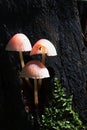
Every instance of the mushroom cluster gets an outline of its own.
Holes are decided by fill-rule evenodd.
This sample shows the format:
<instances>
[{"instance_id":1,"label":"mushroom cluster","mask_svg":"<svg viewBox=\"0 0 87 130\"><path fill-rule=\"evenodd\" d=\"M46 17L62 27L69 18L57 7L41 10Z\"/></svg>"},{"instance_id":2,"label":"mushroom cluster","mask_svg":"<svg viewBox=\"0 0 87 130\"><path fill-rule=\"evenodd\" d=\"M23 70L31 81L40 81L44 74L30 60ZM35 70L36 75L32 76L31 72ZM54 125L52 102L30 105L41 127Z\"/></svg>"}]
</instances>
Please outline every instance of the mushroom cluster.
<instances>
[{"instance_id":1,"label":"mushroom cluster","mask_svg":"<svg viewBox=\"0 0 87 130\"><path fill-rule=\"evenodd\" d=\"M21 33L18 33L14 35L9 41L6 47L6 50L9 51L15 51L19 52L19 55L22 69L20 73L20 77L30 80L28 79L31 78L34 80L34 102L36 106L37 106L39 102L38 99L38 86L42 84L42 80L43 78L47 78L50 77L49 72L47 68L44 64L45 64L45 55L50 56L56 56L57 54L56 50L54 46L49 40L45 39L41 39L36 42L32 48L31 43L29 39L25 34ZM35 60L27 61L29 62L25 64L24 61L22 52L27 52L25 51L30 51L30 56L40 54L42 54L42 62L38 60L34 59Z\"/></svg>"}]
</instances>

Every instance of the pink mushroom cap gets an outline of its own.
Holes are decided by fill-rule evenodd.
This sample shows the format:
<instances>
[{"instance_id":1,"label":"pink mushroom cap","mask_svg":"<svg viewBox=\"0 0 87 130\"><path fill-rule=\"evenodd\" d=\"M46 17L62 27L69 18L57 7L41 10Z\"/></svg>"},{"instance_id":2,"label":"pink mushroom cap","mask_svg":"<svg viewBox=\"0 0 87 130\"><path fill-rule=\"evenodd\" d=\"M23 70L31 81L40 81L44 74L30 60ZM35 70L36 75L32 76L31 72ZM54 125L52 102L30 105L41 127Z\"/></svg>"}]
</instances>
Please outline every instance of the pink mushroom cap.
<instances>
[{"instance_id":1,"label":"pink mushroom cap","mask_svg":"<svg viewBox=\"0 0 87 130\"><path fill-rule=\"evenodd\" d=\"M26 35L22 33L18 33L14 35L9 41L6 47L6 50L11 51L30 51L32 49L30 41Z\"/></svg>"},{"instance_id":2,"label":"pink mushroom cap","mask_svg":"<svg viewBox=\"0 0 87 130\"><path fill-rule=\"evenodd\" d=\"M42 62L35 60L31 60L33 61L29 61L22 70L20 74L21 77L27 77L35 79L41 79L45 78L50 77L49 72L48 70Z\"/></svg>"},{"instance_id":3,"label":"pink mushroom cap","mask_svg":"<svg viewBox=\"0 0 87 130\"><path fill-rule=\"evenodd\" d=\"M49 40L45 39L41 39L37 41L34 45L30 53L30 55L42 54L43 52L42 53L42 48L44 48L44 53L48 55L49 56L56 56L57 54L56 50L54 46Z\"/></svg>"}]
</instances>

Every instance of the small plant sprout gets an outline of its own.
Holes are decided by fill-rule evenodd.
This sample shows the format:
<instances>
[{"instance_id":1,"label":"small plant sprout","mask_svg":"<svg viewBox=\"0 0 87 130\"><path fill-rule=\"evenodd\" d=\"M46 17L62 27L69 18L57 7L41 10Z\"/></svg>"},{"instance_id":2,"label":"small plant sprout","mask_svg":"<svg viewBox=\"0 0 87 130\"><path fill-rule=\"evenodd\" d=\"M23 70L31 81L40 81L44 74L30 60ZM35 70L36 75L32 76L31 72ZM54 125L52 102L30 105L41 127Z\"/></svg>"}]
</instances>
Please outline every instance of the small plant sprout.
<instances>
[{"instance_id":1,"label":"small plant sprout","mask_svg":"<svg viewBox=\"0 0 87 130\"><path fill-rule=\"evenodd\" d=\"M34 45L30 53L30 55L42 54L42 62L45 63L45 54L47 54L49 56L56 56L57 54L56 50L54 46L49 40L45 39L41 39L37 41Z\"/></svg>"},{"instance_id":2,"label":"small plant sprout","mask_svg":"<svg viewBox=\"0 0 87 130\"><path fill-rule=\"evenodd\" d=\"M43 63L37 60L31 60L33 61L29 61L22 70L20 74L21 77L26 77L34 79L34 100L36 107L38 104L38 88L37 79L41 79L50 77L48 70Z\"/></svg>"},{"instance_id":3,"label":"small plant sprout","mask_svg":"<svg viewBox=\"0 0 87 130\"><path fill-rule=\"evenodd\" d=\"M19 52L20 59L22 68L24 67L24 62L22 52L28 51L32 51L30 50L32 49L30 41L26 35L22 33L18 33L14 35L9 41L6 47L6 50L9 51L15 51Z\"/></svg>"}]
</instances>

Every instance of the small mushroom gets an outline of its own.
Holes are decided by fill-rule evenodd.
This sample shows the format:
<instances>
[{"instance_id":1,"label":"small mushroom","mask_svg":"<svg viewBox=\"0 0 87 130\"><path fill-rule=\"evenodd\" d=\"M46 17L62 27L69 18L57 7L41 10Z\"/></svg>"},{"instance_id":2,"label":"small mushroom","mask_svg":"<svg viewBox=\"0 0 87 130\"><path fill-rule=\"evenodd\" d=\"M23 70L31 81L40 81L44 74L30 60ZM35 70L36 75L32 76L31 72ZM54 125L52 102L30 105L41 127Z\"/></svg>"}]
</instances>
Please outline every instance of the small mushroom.
<instances>
[{"instance_id":1,"label":"small mushroom","mask_svg":"<svg viewBox=\"0 0 87 130\"><path fill-rule=\"evenodd\" d=\"M38 103L38 90L37 79L41 79L50 77L48 70L42 62L35 60L31 60L33 61L30 61L25 65L20 74L21 77L26 77L34 79L34 98L35 104L37 107Z\"/></svg>"},{"instance_id":2,"label":"small mushroom","mask_svg":"<svg viewBox=\"0 0 87 130\"><path fill-rule=\"evenodd\" d=\"M14 35L9 41L6 47L6 50L9 51L18 51L19 53L21 63L22 69L24 66L24 62L22 52L29 51L31 51L32 47L31 48L31 44L28 38L25 34L21 33L18 33Z\"/></svg>"},{"instance_id":3,"label":"small mushroom","mask_svg":"<svg viewBox=\"0 0 87 130\"><path fill-rule=\"evenodd\" d=\"M47 54L47 56L56 56L57 54L56 50L54 46L49 40L45 39L41 39L37 41L32 48L32 49L30 53L30 55L42 54L42 63L46 64L45 63L45 54ZM40 80L37 82L39 82L39 86L41 86L42 82L42 79L38 79Z\"/></svg>"},{"instance_id":4,"label":"small mushroom","mask_svg":"<svg viewBox=\"0 0 87 130\"><path fill-rule=\"evenodd\" d=\"M54 46L49 40L45 39L41 39L37 41L34 45L30 53L30 55L42 54L42 62L45 63L45 54L47 54L49 56L56 56L57 54L56 50Z\"/></svg>"}]
</instances>

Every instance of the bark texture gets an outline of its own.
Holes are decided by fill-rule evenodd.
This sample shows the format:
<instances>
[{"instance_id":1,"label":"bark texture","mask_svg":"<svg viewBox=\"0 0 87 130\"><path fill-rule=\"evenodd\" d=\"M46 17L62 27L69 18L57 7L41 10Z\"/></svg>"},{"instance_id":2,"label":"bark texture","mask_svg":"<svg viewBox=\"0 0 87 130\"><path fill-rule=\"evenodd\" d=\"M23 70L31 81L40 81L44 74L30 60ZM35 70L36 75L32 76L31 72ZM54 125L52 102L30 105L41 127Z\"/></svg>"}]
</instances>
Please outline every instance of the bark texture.
<instances>
[{"instance_id":1,"label":"bark texture","mask_svg":"<svg viewBox=\"0 0 87 130\"><path fill-rule=\"evenodd\" d=\"M20 88L21 84L23 87L23 80L21 79L20 78L19 74L21 69L20 65L19 56L17 52L7 52L6 53L5 48L9 40L15 33L19 33L20 32L26 34L30 40L32 44L32 45L38 40L41 38L45 38L49 40L53 43L56 48L58 55L54 57L46 57L46 65L50 71L51 77L49 80L50 81L46 80L46 85L44 82L44 86L50 86L52 82L54 76L56 76L60 79L63 84L67 89L67 94L73 94L74 96L73 102L77 109L80 113L81 117L84 121L86 120L87 112L87 90L86 92L87 86L87 49L83 41L82 36L82 31L80 23L78 10L77 7L77 3L72 0L36 0L1 0L0 3L0 123L4 121L5 125L0 127L5 130L15 129L18 130L25 130L29 129L26 112L25 113L24 107L21 96ZM24 54L25 63L32 59L34 59L34 57L30 57L28 52ZM25 85L27 90L28 90L27 85ZM28 96L27 91L26 91L26 95ZM31 97L32 97L31 91L30 93ZM43 96L45 95L42 92Z\"/></svg>"}]
</instances>

